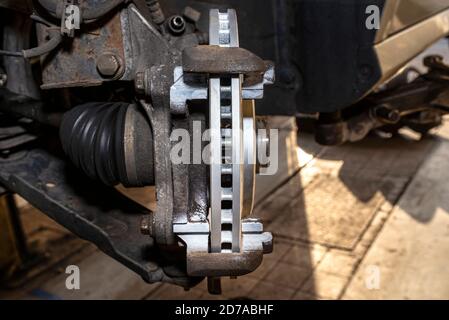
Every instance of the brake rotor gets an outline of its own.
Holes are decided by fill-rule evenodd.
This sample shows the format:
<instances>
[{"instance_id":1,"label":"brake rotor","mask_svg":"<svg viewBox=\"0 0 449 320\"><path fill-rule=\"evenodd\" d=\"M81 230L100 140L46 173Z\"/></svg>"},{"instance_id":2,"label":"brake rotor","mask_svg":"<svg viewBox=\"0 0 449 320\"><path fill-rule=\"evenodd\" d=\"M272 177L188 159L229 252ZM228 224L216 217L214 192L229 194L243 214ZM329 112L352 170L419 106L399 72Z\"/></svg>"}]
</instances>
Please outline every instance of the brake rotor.
<instances>
[{"instance_id":1,"label":"brake rotor","mask_svg":"<svg viewBox=\"0 0 449 320\"><path fill-rule=\"evenodd\" d=\"M210 77L209 85L210 120L211 142L210 189L211 245L211 252L240 252L241 246L241 223L242 217L247 217L252 211L254 195L254 185L256 165L256 145L254 107L254 100L242 101L242 75L216 75ZM224 12L212 9L210 19L210 45L217 45L223 47L239 47L237 16L234 10L228 10Z\"/></svg>"}]
</instances>

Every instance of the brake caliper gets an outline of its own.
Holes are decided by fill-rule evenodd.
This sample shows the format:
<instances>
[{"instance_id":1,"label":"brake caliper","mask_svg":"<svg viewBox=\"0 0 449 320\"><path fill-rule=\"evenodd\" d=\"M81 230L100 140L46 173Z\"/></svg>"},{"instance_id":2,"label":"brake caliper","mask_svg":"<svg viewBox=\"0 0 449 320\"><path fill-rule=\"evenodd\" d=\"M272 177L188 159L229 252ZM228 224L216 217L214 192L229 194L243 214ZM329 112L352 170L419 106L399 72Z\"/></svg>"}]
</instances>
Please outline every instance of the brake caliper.
<instances>
[{"instance_id":1,"label":"brake caliper","mask_svg":"<svg viewBox=\"0 0 449 320\"><path fill-rule=\"evenodd\" d=\"M219 292L219 277L228 276L240 276L254 271L262 262L263 254L272 252L272 234L263 231L263 224L257 219L249 218L253 208L255 184L257 139L255 121L255 105L254 100L263 98L264 85L273 83L274 71L272 66L250 52L239 47L237 16L234 10L211 10L210 14L209 45L186 49L183 53L183 66L175 69L175 82L171 89L171 106L172 112L185 109L188 100L208 100L209 105L210 156L209 193L210 207L207 221L195 222L187 219L187 223L174 223L174 233L182 239L187 248L187 272L189 276L209 276L210 292Z\"/></svg>"}]
</instances>

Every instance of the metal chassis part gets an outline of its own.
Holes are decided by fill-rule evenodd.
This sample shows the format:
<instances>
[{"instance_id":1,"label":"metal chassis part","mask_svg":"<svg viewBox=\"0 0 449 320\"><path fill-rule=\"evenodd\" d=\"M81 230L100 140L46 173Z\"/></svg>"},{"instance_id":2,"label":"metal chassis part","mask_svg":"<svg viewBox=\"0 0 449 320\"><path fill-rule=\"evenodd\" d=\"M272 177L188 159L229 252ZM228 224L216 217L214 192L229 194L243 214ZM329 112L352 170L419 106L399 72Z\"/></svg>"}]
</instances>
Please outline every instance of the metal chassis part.
<instances>
[{"instance_id":1,"label":"metal chassis part","mask_svg":"<svg viewBox=\"0 0 449 320\"><path fill-rule=\"evenodd\" d=\"M182 267L176 266L174 262L161 254L151 239L139 233L141 220L150 214L150 211L124 196L113 188L106 188L79 174L76 169L66 164L64 160L42 149L35 149L12 156L10 161L0 160L0 183L10 191L20 194L35 207L80 237L95 244L99 249L140 275L145 281L152 283L161 281L189 287L198 283L200 279L188 277Z\"/></svg>"},{"instance_id":2,"label":"metal chassis part","mask_svg":"<svg viewBox=\"0 0 449 320\"><path fill-rule=\"evenodd\" d=\"M440 106L448 104L447 93L448 95L449 67L444 64L441 57L437 56L428 56L424 61L425 65L429 68L429 72L410 83L375 94L371 95L354 106L353 110L362 110L364 111L354 116L347 117L343 120L340 113L325 115L325 120L319 119L316 128L315 136L317 141L321 144L326 145L339 145L346 142L354 142L359 141L366 137L371 130L377 129L390 126L402 127L411 124L413 127L413 116L425 112L430 112L437 115L449 112L449 109ZM435 122L427 128L439 125ZM326 118L335 118L330 121Z\"/></svg>"}]
</instances>

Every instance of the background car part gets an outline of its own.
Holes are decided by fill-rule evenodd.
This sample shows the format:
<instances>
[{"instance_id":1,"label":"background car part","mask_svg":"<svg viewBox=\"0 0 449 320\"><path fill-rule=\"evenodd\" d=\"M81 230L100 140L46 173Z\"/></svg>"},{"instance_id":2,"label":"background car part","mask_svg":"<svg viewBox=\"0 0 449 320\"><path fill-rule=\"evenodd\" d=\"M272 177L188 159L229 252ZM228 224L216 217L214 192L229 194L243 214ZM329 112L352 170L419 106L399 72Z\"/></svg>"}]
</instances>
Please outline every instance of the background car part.
<instances>
[{"instance_id":1,"label":"background car part","mask_svg":"<svg viewBox=\"0 0 449 320\"><path fill-rule=\"evenodd\" d=\"M340 112L320 114L316 122L315 135L318 142L324 145L337 145L347 142L354 142L365 138L371 130L378 129L393 133L403 126L407 126L420 133L424 134L433 128L441 124L443 114L449 110L442 108L437 108L435 104L443 105L448 104L447 95L449 91L447 82L449 71L449 66L445 65L441 56L429 56L425 58L424 64L429 68L427 72L409 83L402 82L390 89L386 89L371 95L352 107Z\"/></svg>"}]
</instances>

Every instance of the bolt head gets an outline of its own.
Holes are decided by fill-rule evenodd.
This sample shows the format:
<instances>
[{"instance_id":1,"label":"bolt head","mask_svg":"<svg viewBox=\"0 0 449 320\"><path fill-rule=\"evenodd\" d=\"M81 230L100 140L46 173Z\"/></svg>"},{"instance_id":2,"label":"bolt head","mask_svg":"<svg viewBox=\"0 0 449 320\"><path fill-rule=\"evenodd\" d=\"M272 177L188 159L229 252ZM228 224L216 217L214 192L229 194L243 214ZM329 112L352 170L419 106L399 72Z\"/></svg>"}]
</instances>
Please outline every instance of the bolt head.
<instances>
[{"instance_id":1,"label":"bolt head","mask_svg":"<svg viewBox=\"0 0 449 320\"><path fill-rule=\"evenodd\" d=\"M110 78L114 77L118 74L121 69L121 63L120 58L119 58L115 55L112 53L104 53L98 57L96 62L97 66L97 69L101 76L108 78Z\"/></svg>"}]
</instances>

